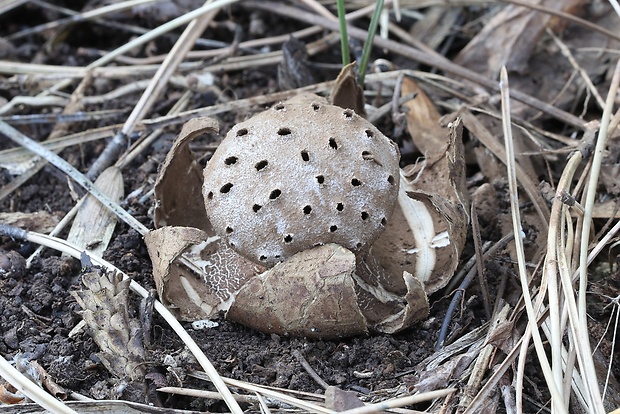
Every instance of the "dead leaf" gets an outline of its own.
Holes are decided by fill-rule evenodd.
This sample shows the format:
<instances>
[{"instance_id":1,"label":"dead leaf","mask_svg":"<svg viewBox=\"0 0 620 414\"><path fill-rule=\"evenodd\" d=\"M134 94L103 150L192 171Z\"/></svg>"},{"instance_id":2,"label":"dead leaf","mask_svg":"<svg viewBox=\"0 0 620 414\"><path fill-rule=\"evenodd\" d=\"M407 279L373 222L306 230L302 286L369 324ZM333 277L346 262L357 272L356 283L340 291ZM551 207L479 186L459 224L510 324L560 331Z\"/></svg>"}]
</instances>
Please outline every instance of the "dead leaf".
<instances>
[{"instance_id":1,"label":"dead leaf","mask_svg":"<svg viewBox=\"0 0 620 414\"><path fill-rule=\"evenodd\" d=\"M415 145L428 161L432 163L443 156L448 146L448 142L446 139L446 130L440 125L439 121L441 116L432 101L422 88L412 79L404 77L401 88L401 96L406 96L415 93L415 97L406 102L402 105L406 110L407 129Z\"/></svg>"},{"instance_id":2,"label":"dead leaf","mask_svg":"<svg viewBox=\"0 0 620 414\"><path fill-rule=\"evenodd\" d=\"M67 241L82 248L90 254L102 257L110 241L117 223L117 217L93 196L89 194L79 209L67 237ZM106 195L112 200L119 202L123 198L124 192L124 186L122 174L119 168L112 166L103 171L97 179L94 184L102 193Z\"/></svg>"},{"instance_id":3,"label":"dead leaf","mask_svg":"<svg viewBox=\"0 0 620 414\"><path fill-rule=\"evenodd\" d=\"M492 17L485 26L461 51L456 58L455 62L491 79L496 79L502 66L506 66L509 72L516 72L524 75L529 68L528 63L541 35L551 20L551 14L543 13L521 6L509 4ZM528 0L533 4L538 5L550 10L566 10L571 9L582 0L557 1L553 0Z\"/></svg>"},{"instance_id":4,"label":"dead leaf","mask_svg":"<svg viewBox=\"0 0 620 414\"><path fill-rule=\"evenodd\" d=\"M198 136L207 133L216 133L220 130L216 120L207 117L193 118L185 124L166 157L158 176L154 189L155 206L154 213L154 224L156 228L168 225L193 227L207 231L212 230L206 214L202 194L203 175L202 168L196 160L189 147L189 143Z\"/></svg>"},{"instance_id":5,"label":"dead leaf","mask_svg":"<svg viewBox=\"0 0 620 414\"><path fill-rule=\"evenodd\" d=\"M440 366L421 373L414 385L416 391L421 393L449 387L450 383L459 379L461 375L474 359L478 351L477 348L464 354L458 355L452 358Z\"/></svg>"},{"instance_id":6,"label":"dead leaf","mask_svg":"<svg viewBox=\"0 0 620 414\"><path fill-rule=\"evenodd\" d=\"M0 212L0 223L14 226L31 231L34 231L42 233L48 233L52 231L59 222L58 218L45 211L39 211L30 213L16 212L12 212L8 213Z\"/></svg>"},{"instance_id":7,"label":"dead leaf","mask_svg":"<svg viewBox=\"0 0 620 414\"><path fill-rule=\"evenodd\" d=\"M282 46L283 58L278 67L277 76L278 74L278 84L281 90L286 90L295 89L315 83L314 77L308 63L308 55L305 44L291 35L288 40Z\"/></svg>"},{"instance_id":8,"label":"dead leaf","mask_svg":"<svg viewBox=\"0 0 620 414\"><path fill-rule=\"evenodd\" d=\"M354 69L357 62L353 62L343 67L336 80L329 99L332 104L345 109L352 109L359 115L366 118L364 93L362 87L358 84Z\"/></svg>"}]
</instances>

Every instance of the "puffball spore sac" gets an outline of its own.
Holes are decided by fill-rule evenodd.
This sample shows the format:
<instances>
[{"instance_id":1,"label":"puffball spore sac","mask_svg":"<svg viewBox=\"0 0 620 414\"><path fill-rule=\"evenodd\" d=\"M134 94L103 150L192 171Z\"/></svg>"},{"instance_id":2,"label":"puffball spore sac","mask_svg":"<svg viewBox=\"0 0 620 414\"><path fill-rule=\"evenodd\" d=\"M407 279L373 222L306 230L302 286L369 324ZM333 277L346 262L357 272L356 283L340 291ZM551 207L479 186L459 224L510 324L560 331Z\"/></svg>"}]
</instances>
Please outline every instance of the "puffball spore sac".
<instances>
[{"instance_id":1,"label":"puffball spore sac","mask_svg":"<svg viewBox=\"0 0 620 414\"><path fill-rule=\"evenodd\" d=\"M338 244L355 253L370 245L384 229L397 200L399 183L399 152L397 146L369 122L351 110L331 105L323 98L310 94L303 94L281 103L234 126L219 146L205 167L203 191L206 211L216 233L241 255L261 265L272 266L306 249L330 243Z\"/></svg>"}]
</instances>

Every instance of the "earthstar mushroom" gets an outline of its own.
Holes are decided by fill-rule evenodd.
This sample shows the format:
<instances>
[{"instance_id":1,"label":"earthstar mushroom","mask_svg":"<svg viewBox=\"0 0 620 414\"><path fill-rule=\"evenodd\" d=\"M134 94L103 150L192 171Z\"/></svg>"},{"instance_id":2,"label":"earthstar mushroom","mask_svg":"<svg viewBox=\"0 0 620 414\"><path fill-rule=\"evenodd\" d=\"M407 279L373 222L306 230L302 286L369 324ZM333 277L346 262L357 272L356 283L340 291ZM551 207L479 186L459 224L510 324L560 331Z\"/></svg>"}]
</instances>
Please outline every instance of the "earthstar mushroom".
<instances>
[{"instance_id":1,"label":"earthstar mushroom","mask_svg":"<svg viewBox=\"0 0 620 414\"><path fill-rule=\"evenodd\" d=\"M234 126L210 159L204 171L203 193L207 215L216 233L241 255L260 264L271 266L307 249L324 244L335 243L355 253L370 245L384 229L396 203L399 184L399 154L397 146L369 122L351 110L331 105L323 98L310 94L305 94L275 105L270 109Z\"/></svg>"}]
</instances>

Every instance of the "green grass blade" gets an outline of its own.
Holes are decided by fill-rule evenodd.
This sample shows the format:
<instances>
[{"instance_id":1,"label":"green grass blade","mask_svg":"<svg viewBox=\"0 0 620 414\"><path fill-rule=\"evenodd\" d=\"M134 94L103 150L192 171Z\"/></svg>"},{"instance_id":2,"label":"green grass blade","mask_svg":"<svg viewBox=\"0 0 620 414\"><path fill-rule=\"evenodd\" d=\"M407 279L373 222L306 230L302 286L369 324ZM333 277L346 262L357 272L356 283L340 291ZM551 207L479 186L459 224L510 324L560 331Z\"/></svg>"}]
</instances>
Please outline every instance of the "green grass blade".
<instances>
[{"instance_id":1,"label":"green grass blade","mask_svg":"<svg viewBox=\"0 0 620 414\"><path fill-rule=\"evenodd\" d=\"M338 15L340 26L340 36L341 44L342 62L343 68L350 63L350 56L348 39L346 18L345 17L346 14L344 4L344 0L337 0L337 7Z\"/></svg>"},{"instance_id":2,"label":"green grass blade","mask_svg":"<svg viewBox=\"0 0 620 414\"><path fill-rule=\"evenodd\" d=\"M371 20L368 31L368 36L365 42L363 47L362 56L359 68L358 83L359 81L360 86L364 87L364 80L370 55L372 48L373 42L377 29L381 12L383 8L384 2L383 0L378 0L374 11Z\"/></svg>"}]
</instances>

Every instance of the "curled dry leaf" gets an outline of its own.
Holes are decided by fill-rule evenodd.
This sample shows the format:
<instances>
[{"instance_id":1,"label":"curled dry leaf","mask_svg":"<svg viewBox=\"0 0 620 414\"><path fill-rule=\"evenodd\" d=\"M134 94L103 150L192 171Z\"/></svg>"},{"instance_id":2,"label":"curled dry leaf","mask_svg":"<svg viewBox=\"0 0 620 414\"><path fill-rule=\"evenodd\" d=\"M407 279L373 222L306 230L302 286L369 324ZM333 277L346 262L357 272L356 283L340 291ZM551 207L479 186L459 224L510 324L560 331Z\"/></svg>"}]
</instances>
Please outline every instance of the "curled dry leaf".
<instances>
[{"instance_id":1,"label":"curled dry leaf","mask_svg":"<svg viewBox=\"0 0 620 414\"><path fill-rule=\"evenodd\" d=\"M97 354L103 364L109 372L119 378L128 378L136 382L143 382L145 373L144 349L142 343L142 330L139 320L130 316L128 312L129 285L130 279L122 280L122 275L103 271L93 270L83 274L82 279L85 289L71 293L83 310L82 316L90 334L99 347L101 351Z\"/></svg>"},{"instance_id":2,"label":"curled dry leaf","mask_svg":"<svg viewBox=\"0 0 620 414\"><path fill-rule=\"evenodd\" d=\"M401 96L406 96L411 94L415 94L414 98L410 99L402 105L406 112L407 131L418 149L425 157L428 161L432 162L443 157L448 146L445 130L439 123L440 115L438 111L430 98L426 93L413 79L405 77L402 82L401 89Z\"/></svg>"},{"instance_id":3,"label":"curled dry leaf","mask_svg":"<svg viewBox=\"0 0 620 414\"><path fill-rule=\"evenodd\" d=\"M434 291L445 284L454 272L466 233L466 217L462 203L462 180L464 164L459 156L459 128L455 125L446 135L446 152L434 162L435 176L449 181L437 195L414 187L410 176L398 170L398 152L395 146L374 127L350 110L339 108L314 95L303 95L282 103L234 127L210 160L204 172L203 192L207 215L202 218L207 231L192 227L165 227L151 232L145 237L153 265L159 295L164 303L182 320L213 318L218 312L226 312L226 318L265 332L323 338L338 338L375 331L394 334L428 315L428 302L425 290ZM176 143L169 157L169 164L177 164L176 153L185 158L186 166L195 163L190 151L179 152L180 143ZM184 197L184 187L171 185L167 198L180 200ZM185 146L194 135L185 129L179 138ZM168 215L165 224L179 226L175 216ZM188 171L179 161L178 171ZM401 174L408 182L399 183ZM389 218L396 204L396 214Z\"/></svg>"}]
</instances>

